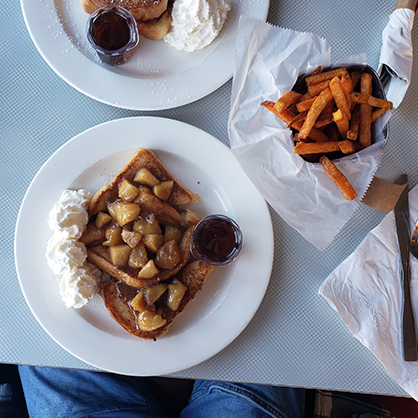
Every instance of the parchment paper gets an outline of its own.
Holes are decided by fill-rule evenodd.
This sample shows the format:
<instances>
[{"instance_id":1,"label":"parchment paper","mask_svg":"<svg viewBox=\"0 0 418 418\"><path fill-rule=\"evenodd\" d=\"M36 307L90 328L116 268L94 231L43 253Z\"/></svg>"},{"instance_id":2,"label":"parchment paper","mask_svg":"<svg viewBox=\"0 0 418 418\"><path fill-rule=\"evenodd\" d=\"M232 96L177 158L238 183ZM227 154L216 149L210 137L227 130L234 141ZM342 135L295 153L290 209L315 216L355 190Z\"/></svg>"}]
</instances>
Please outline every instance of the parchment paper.
<instances>
[{"instance_id":1,"label":"parchment paper","mask_svg":"<svg viewBox=\"0 0 418 418\"><path fill-rule=\"evenodd\" d=\"M278 27L246 17L240 17L237 38L236 67L234 73L229 121L229 138L232 151L246 173L268 202L283 219L318 249L323 250L353 214L367 189L380 163L385 138L382 132L390 116L389 112L377 120L374 127L374 143L369 147L357 153L334 161L339 170L346 176L359 196L353 201L348 201L318 163L308 163L293 152L294 143L291 132L280 119L259 104L266 100L275 101L292 88L300 75L310 73L320 65L325 68L331 66L330 49L327 41L313 34L298 32ZM366 54L361 54L334 65L366 64Z\"/></svg>"}]
</instances>

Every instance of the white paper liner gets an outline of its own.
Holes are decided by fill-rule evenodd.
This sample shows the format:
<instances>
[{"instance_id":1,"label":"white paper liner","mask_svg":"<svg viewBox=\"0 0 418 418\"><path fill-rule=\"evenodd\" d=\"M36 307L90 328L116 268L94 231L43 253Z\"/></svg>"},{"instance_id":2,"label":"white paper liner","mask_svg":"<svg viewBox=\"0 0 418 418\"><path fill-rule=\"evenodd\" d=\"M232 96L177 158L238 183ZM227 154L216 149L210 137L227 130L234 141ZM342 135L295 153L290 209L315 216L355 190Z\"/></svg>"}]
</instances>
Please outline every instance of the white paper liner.
<instances>
[{"instance_id":1,"label":"white paper liner","mask_svg":"<svg viewBox=\"0 0 418 418\"><path fill-rule=\"evenodd\" d=\"M318 249L323 250L333 239L357 208L380 163L385 136L382 132L390 116L389 111L374 124L375 140L373 145L357 153L334 161L356 190L358 197L353 201L347 201L319 163L308 163L292 151L294 143L291 132L279 118L259 104L266 100L275 101L292 88L299 76L310 72L320 65L324 68L331 66L330 57L330 48L327 41L313 34L296 32L242 16L239 22L237 38L236 66L234 74L229 122L229 138L232 151L244 170L267 201L282 218ZM367 62L364 54L346 60L340 66Z\"/></svg>"},{"instance_id":2,"label":"white paper liner","mask_svg":"<svg viewBox=\"0 0 418 418\"><path fill-rule=\"evenodd\" d=\"M393 102L394 108L397 108L402 101L409 86L411 79L413 52L411 35L415 14L411 9L401 8L395 10L390 16L389 21L382 34L382 46L378 70L379 76L383 73L385 65L391 76L386 88L385 88L387 99Z\"/></svg>"}]
</instances>

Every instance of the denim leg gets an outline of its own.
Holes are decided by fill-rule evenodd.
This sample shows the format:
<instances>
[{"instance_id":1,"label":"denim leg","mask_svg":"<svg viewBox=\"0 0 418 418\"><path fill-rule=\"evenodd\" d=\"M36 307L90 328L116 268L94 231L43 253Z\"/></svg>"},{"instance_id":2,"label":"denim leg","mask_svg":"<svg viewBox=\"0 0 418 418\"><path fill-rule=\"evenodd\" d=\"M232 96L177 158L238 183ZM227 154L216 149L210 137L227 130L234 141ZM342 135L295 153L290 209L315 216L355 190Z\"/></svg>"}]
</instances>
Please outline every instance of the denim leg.
<instances>
[{"instance_id":1,"label":"denim leg","mask_svg":"<svg viewBox=\"0 0 418 418\"><path fill-rule=\"evenodd\" d=\"M194 387L188 406L181 412L181 418L269 418L273 417L288 418L303 418L305 406L305 390L282 387L221 382L203 381L196 381Z\"/></svg>"},{"instance_id":2,"label":"denim leg","mask_svg":"<svg viewBox=\"0 0 418 418\"><path fill-rule=\"evenodd\" d=\"M118 418L166 418L163 410L152 395L143 379L101 372L69 369L23 366L19 366L19 372L30 417L41 418L58 418L62 417L71 418L85 417Z\"/></svg>"}]
</instances>

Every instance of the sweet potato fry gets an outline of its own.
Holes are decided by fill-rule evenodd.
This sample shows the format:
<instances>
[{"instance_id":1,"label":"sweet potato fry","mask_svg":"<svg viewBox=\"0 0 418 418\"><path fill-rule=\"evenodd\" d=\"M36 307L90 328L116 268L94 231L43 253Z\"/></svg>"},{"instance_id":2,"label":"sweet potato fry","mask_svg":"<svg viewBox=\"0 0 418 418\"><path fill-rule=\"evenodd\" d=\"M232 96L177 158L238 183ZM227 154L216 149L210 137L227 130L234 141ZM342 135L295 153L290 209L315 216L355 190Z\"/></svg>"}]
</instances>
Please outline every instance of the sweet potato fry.
<instances>
[{"instance_id":1,"label":"sweet potato fry","mask_svg":"<svg viewBox=\"0 0 418 418\"><path fill-rule=\"evenodd\" d=\"M333 122L333 120L332 113L328 113L322 112L322 113L315 123L314 127L318 129L323 128L323 127L328 125Z\"/></svg>"},{"instance_id":2,"label":"sweet potato fry","mask_svg":"<svg viewBox=\"0 0 418 418\"><path fill-rule=\"evenodd\" d=\"M310 109L316 98L317 97L312 97L312 98L302 101L296 104L296 109L297 107L298 112L303 113L301 112L307 111Z\"/></svg>"},{"instance_id":3,"label":"sweet potato fry","mask_svg":"<svg viewBox=\"0 0 418 418\"><path fill-rule=\"evenodd\" d=\"M341 110L345 115L348 121L351 117L351 114L348 100L346 95L342 87L341 81L339 77L335 76L330 82L329 87L331 91L335 101L337 108Z\"/></svg>"},{"instance_id":4,"label":"sweet potato fry","mask_svg":"<svg viewBox=\"0 0 418 418\"><path fill-rule=\"evenodd\" d=\"M371 120L372 106L368 104L360 104L360 121L358 139L361 146L365 148L371 145ZM367 73L362 73L360 81L360 90L361 94L367 95L371 96L372 90L372 78L371 74Z\"/></svg>"},{"instance_id":5,"label":"sweet potato fry","mask_svg":"<svg viewBox=\"0 0 418 418\"><path fill-rule=\"evenodd\" d=\"M358 195L351 184L344 175L335 165L333 162L331 162L327 156L323 156L320 158L320 162L326 172L338 187L346 198L349 200L353 200Z\"/></svg>"},{"instance_id":6,"label":"sweet potato fry","mask_svg":"<svg viewBox=\"0 0 418 418\"><path fill-rule=\"evenodd\" d=\"M333 97L331 92L329 88L327 88L317 97L309 110L305 120L299 132L300 137L304 138L308 137L311 130L314 126L315 123L322 111Z\"/></svg>"},{"instance_id":7,"label":"sweet potato fry","mask_svg":"<svg viewBox=\"0 0 418 418\"><path fill-rule=\"evenodd\" d=\"M347 139L354 141L357 139L358 135L360 119L360 106L356 105L353 110L352 113L352 117L350 121L350 125L348 130L347 133Z\"/></svg>"},{"instance_id":8,"label":"sweet potato fry","mask_svg":"<svg viewBox=\"0 0 418 418\"><path fill-rule=\"evenodd\" d=\"M348 71L343 67L341 68L340 68L324 72L307 77L305 81L307 86L318 83L325 80L330 80L334 77L337 76L341 76Z\"/></svg>"},{"instance_id":9,"label":"sweet potato fry","mask_svg":"<svg viewBox=\"0 0 418 418\"><path fill-rule=\"evenodd\" d=\"M319 95L321 92L329 86L330 80L324 80L324 81L310 85L308 87L308 94L312 97Z\"/></svg>"},{"instance_id":10,"label":"sweet potato fry","mask_svg":"<svg viewBox=\"0 0 418 418\"><path fill-rule=\"evenodd\" d=\"M300 123L300 122L304 123L303 122L307 114L307 111L304 112L296 114L294 118L288 123L286 127L290 127L295 126L295 125Z\"/></svg>"},{"instance_id":11,"label":"sweet potato fry","mask_svg":"<svg viewBox=\"0 0 418 418\"><path fill-rule=\"evenodd\" d=\"M349 128L349 122L347 117L345 113L340 109L337 110L337 111L333 113L333 119L335 123L342 138L345 139L347 138L347 132Z\"/></svg>"},{"instance_id":12,"label":"sweet potato fry","mask_svg":"<svg viewBox=\"0 0 418 418\"><path fill-rule=\"evenodd\" d=\"M354 142L350 140L346 139L346 140L339 141L339 146L341 151L345 154L351 154L355 152L356 151L356 147Z\"/></svg>"},{"instance_id":13,"label":"sweet potato fry","mask_svg":"<svg viewBox=\"0 0 418 418\"><path fill-rule=\"evenodd\" d=\"M359 71L352 71L350 75L352 87L352 92L355 89L361 77L361 74L363 74Z\"/></svg>"},{"instance_id":14,"label":"sweet potato fry","mask_svg":"<svg viewBox=\"0 0 418 418\"><path fill-rule=\"evenodd\" d=\"M274 105L275 108L279 113L286 109L296 102L296 101L303 95L294 91L290 91L286 93L282 96L282 97L278 99Z\"/></svg>"},{"instance_id":15,"label":"sweet potato fry","mask_svg":"<svg viewBox=\"0 0 418 418\"><path fill-rule=\"evenodd\" d=\"M389 110L393 108L393 103L387 100L381 99L375 97L370 94L364 94L356 92L352 92L350 95L350 100L356 103L363 104L367 104L370 106L380 108L385 108Z\"/></svg>"},{"instance_id":16,"label":"sweet potato fry","mask_svg":"<svg viewBox=\"0 0 418 418\"><path fill-rule=\"evenodd\" d=\"M286 124L290 124L296 115L288 109L286 109L282 112L278 113L274 107L274 102L270 101L265 101L260 104L274 114L286 123ZM323 132L313 127L308 137L317 142L324 142L328 141L328 137ZM298 130L302 127L303 121L299 121L289 126Z\"/></svg>"},{"instance_id":17,"label":"sweet potato fry","mask_svg":"<svg viewBox=\"0 0 418 418\"><path fill-rule=\"evenodd\" d=\"M347 98L348 101L349 99L349 95L352 91L353 89L352 84L352 80L349 73L347 72L348 73L344 73L341 77L341 85L344 92Z\"/></svg>"},{"instance_id":18,"label":"sweet potato fry","mask_svg":"<svg viewBox=\"0 0 418 418\"><path fill-rule=\"evenodd\" d=\"M383 107L382 108L372 112L372 122L376 121L376 120L390 109Z\"/></svg>"},{"instance_id":19,"label":"sweet potato fry","mask_svg":"<svg viewBox=\"0 0 418 418\"><path fill-rule=\"evenodd\" d=\"M310 142L312 143L301 142L297 143L294 148L294 154L323 154L337 151L341 150L338 143L340 141L329 141L327 142Z\"/></svg>"}]
</instances>

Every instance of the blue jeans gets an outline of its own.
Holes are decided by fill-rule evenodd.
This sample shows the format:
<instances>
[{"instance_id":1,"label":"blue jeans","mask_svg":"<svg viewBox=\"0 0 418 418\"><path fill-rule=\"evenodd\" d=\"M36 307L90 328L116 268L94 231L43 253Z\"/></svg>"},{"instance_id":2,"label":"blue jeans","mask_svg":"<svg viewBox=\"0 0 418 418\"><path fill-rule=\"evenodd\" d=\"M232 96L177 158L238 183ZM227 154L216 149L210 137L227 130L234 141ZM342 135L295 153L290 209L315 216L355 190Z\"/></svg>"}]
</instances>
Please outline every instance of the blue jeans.
<instances>
[{"instance_id":1,"label":"blue jeans","mask_svg":"<svg viewBox=\"0 0 418 418\"><path fill-rule=\"evenodd\" d=\"M166 418L162 408L156 401L143 379L107 373L81 370L19 366L19 371L30 417L57 418L99 417L104 418ZM205 381L196 381L188 404L181 413L181 418L269 418L273 417L288 418L304 418L305 390L271 386Z\"/></svg>"}]
</instances>

